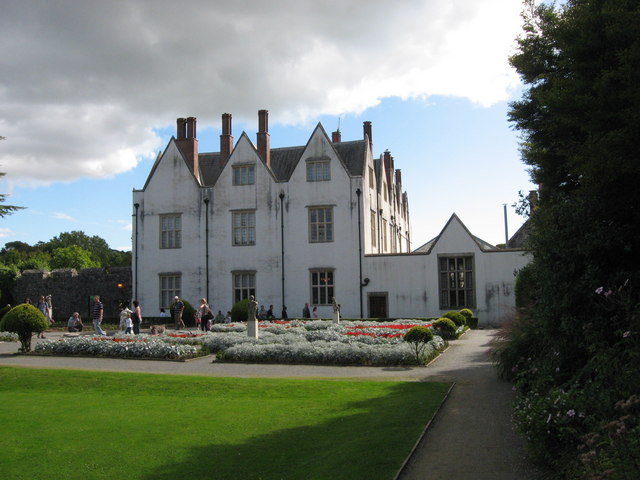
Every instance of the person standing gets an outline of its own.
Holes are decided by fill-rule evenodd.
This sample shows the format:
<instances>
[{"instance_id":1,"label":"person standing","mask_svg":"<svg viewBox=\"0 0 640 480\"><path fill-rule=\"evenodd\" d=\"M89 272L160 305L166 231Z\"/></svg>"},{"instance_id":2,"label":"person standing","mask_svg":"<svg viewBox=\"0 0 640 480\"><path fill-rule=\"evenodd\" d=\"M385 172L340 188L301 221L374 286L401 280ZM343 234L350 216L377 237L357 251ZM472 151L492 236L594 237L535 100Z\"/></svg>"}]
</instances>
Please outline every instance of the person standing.
<instances>
[{"instance_id":1,"label":"person standing","mask_svg":"<svg viewBox=\"0 0 640 480\"><path fill-rule=\"evenodd\" d=\"M133 333L136 335L140 334L140 326L142 321L140 303L136 300L133 301L134 308L133 312L131 316L133 327Z\"/></svg>"},{"instance_id":2,"label":"person standing","mask_svg":"<svg viewBox=\"0 0 640 480\"><path fill-rule=\"evenodd\" d=\"M201 329L205 332L209 330L209 321L213 318L213 314L205 298L200 298L200 306L198 310L199 315L201 320Z\"/></svg>"},{"instance_id":3,"label":"person standing","mask_svg":"<svg viewBox=\"0 0 640 480\"><path fill-rule=\"evenodd\" d=\"M174 318L176 326L176 330L185 329L185 324L182 318L184 308L184 304L178 296L175 296L174 299L173 310Z\"/></svg>"},{"instance_id":4,"label":"person standing","mask_svg":"<svg viewBox=\"0 0 640 480\"><path fill-rule=\"evenodd\" d=\"M44 296L40 296L36 306L42 313L47 321L48 325L50 325L50 318L51 318L48 304L46 301ZM44 334L44 332L39 332L37 336L39 338L46 338Z\"/></svg>"},{"instance_id":5,"label":"person standing","mask_svg":"<svg viewBox=\"0 0 640 480\"><path fill-rule=\"evenodd\" d=\"M281 314L281 318L284 319L288 319L287 309L286 305L283 305Z\"/></svg>"},{"instance_id":6,"label":"person standing","mask_svg":"<svg viewBox=\"0 0 640 480\"><path fill-rule=\"evenodd\" d=\"M309 318L311 317L308 303L305 303L304 307L302 312L303 318Z\"/></svg>"},{"instance_id":7,"label":"person standing","mask_svg":"<svg viewBox=\"0 0 640 480\"><path fill-rule=\"evenodd\" d=\"M127 316L125 320L125 334L131 334L132 332L132 328L133 322L131 316Z\"/></svg>"},{"instance_id":8,"label":"person standing","mask_svg":"<svg viewBox=\"0 0 640 480\"><path fill-rule=\"evenodd\" d=\"M94 327L96 334L101 335L106 335L106 333L101 327L101 323L103 319L104 307L100 300L100 296L96 295L94 298L94 303L91 311L91 315Z\"/></svg>"},{"instance_id":9,"label":"person standing","mask_svg":"<svg viewBox=\"0 0 640 480\"><path fill-rule=\"evenodd\" d=\"M312 315L314 319L318 319L317 306L314 306L312 311Z\"/></svg>"}]
</instances>

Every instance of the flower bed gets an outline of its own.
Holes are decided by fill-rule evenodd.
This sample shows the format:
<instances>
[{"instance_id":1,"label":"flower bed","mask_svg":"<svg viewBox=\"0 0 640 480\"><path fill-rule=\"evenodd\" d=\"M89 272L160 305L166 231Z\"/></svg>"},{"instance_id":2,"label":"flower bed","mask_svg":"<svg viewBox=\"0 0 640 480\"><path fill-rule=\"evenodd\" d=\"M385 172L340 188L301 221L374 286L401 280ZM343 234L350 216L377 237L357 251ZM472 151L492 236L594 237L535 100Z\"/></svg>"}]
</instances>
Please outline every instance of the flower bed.
<instances>
[{"instance_id":1,"label":"flower bed","mask_svg":"<svg viewBox=\"0 0 640 480\"><path fill-rule=\"evenodd\" d=\"M161 359L186 359L209 353L215 353L220 360L230 361L345 365L416 365L415 351L403 339L405 333L414 326L432 326L428 322L409 320L399 320L393 323L373 322L364 323L347 321L336 324L329 321L279 321L260 321L260 334L258 339L247 337L246 324L222 324L214 325L211 332L169 332L159 336L118 334L112 337L100 336L67 338L39 342L34 349L34 354L73 355L90 355L112 357ZM441 337L436 336L427 346L421 362L425 363L438 355L445 345Z\"/></svg>"},{"instance_id":2,"label":"flower bed","mask_svg":"<svg viewBox=\"0 0 640 480\"><path fill-rule=\"evenodd\" d=\"M3 331L1 332L0 333L0 342L15 342L19 341L19 338L17 334L13 332L9 332Z\"/></svg>"},{"instance_id":3,"label":"flower bed","mask_svg":"<svg viewBox=\"0 0 640 480\"><path fill-rule=\"evenodd\" d=\"M244 331L234 330L226 334L212 333L203 338L203 346L220 358L227 361L348 365L416 365L415 351L403 341L404 333L414 326L431 326L429 322L399 321L392 323L374 323L344 322L337 324L326 321L312 321L306 322L296 320L289 322L260 322L260 335L258 339L249 338ZM438 355L446 343L438 336L427 345L423 361L426 362Z\"/></svg>"},{"instance_id":4,"label":"flower bed","mask_svg":"<svg viewBox=\"0 0 640 480\"><path fill-rule=\"evenodd\" d=\"M47 340L37 343L34 350L34 354L71 355L82 355L123 358L135 358L181 360L197 357L201 354L201 348L191 345L179 345L167 343L161 339L147 336L107 337L85 337L65 338L57 340Z\"/></svg>"}]
</instances>

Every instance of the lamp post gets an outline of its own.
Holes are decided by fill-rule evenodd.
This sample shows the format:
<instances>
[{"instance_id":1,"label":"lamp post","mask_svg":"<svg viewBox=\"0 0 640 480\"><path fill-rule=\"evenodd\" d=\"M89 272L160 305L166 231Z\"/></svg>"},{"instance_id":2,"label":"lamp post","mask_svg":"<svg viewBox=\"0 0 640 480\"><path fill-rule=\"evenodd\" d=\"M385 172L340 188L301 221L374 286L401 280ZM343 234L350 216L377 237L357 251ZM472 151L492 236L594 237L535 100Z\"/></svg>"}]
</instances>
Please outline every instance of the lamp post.
<instances>
[{"instance_id":1,"label":"lamp post","mask_svg":"<svg viewBox=\"0 0 640 480\"><path fill-rule=\"evenodd\" d=\"M362 191L358 188L356 191L358 207L358 233L359 255L359 274L360 310L360 318L363 318L363 308L362 299L363 291L362 268L362 248L361 225L361 202L360 200Z\"/></svg>"},{"instance_id":2,"label":"lamp post","mask_svg":"<svg viewBox=\"0 0 640 480\"><path fill-rule=\"evenodd\" d=\"M280 200L281 230L281 284L282 302L281 306L284 311L285 304L285 275L284 262L285 258L284 241L284 216L283 201L285 196L284 192L280 192L279 196Z\"/></svg>"},{"instance_id":3,"label":"lamp post","mask_svg":"<svg viewBox=\"0 0 640 480\"><path fill-rule=\"evenodd\" d=\"M210 301L209 294L209 217L208 212L209 198L205 197L203 201L205 205L205 266L206 288L206 297L208 303Z\"/></svg>"}]
</instances>

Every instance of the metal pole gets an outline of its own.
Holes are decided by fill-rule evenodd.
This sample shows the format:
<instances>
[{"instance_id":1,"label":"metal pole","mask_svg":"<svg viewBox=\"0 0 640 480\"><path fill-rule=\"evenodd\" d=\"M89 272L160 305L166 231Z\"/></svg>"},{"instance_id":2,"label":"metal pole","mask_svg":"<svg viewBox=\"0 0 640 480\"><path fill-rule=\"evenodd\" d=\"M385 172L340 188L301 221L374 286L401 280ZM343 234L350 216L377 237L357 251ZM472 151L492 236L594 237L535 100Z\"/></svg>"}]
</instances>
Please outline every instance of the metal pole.
<instances>
[{"instance_id":1,"label":"metal pole","mask_svg":"<svg viewBox=\"0 0 640 480\"><path fill-rule=\"evenodd\" d=\"M138 215L139 203L134 203L135 211L135 225L134 248L134 253L135 251L134 258L134 286L133 299L137 299L138 295L137 290L138 292Z\"/></svg>"},{"instance_id":2,"label":"metal pole","mask_svg":"<svg viewBox=\"0 0 640 480\"><path fill-rule=\"evenodd\" d=\"M505 247L508 247L509 238L508 236L508 232L507 213L507 203L503 204L504 217L505 233Z\"/></svg>"},{"instance_id":3,"label":"metal pole","mask_svg":"<svg viewBox=\"0 0 640 480\"><path fill-rule=\"evenodd\" d=\"M361 190L358 188L356 191L358 202L358 230L359 252L359 278L360 300L360 318L363 319L363 310L362 297L363 293L362 272L362 249L361 226L361 211L360 204Z\"/></svg>"},{"instance_id":4,"label":"metal pole","mask_svg":"<svg viewBox=\"0 0 640 480\"><path fill-rule=\"evenodd\" d=\"M283 191L279 195L281 206L280 214L281 216L281 282L282 302L281 306L283 310L285 305L285 275L284 262L285 258L284 241L284 215L283 202L285 195Z\"/></svg>"},{"instance_id":5,"label":"metal pole","mask_svg":"<svg viewBox=\"0 0 640 480\"><path fill-rule=\"evenodd\" d=\"M206 281L206 297L208 303L210 301L209 294L209 223L208 212L209 198L205 196L204 200L205 207L205 265L206 273L205 271Z\"/></svg>"}]
</instances>

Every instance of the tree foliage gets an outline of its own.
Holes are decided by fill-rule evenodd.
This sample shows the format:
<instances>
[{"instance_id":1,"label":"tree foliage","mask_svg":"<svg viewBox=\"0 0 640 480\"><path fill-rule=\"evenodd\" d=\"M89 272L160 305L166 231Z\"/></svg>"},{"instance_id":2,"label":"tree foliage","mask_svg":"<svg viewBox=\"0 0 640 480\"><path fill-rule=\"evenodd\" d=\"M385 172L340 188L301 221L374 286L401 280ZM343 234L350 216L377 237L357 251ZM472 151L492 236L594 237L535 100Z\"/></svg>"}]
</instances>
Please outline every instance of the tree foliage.
<instances>
[{"instance_id":1,"label":"tree foliage","mask_svg":"<svg viewBox=\"0 0 640 480\"><path fill-rule=\"evenodd\" d=\"M6 205L5 203L7 195L5 194L0 194L0 218L2 218L13 213L18 210L25 208L23 207L16 206L10 205ZM0 178L6 174L4 172L0 172ZM4 139L4 137L0 137L0 139Z\"/></svg>"},{"instance_id":2,"label":"tree foliage","mask_svg":"<svg viewBox=\"0 0 640 480\"><path fill-rule=\"evenodd\" d=\"M21 241L8 242L0 252L0 264L17 266L19 270L33 269L74 268L79 269L83 268L100 267L131 266L131 252L124 252L110 249L106 241L97 235L91 237L80 231L63 232L47 242L40 242L33 246Z\"/></svg>"},{"instance_id":3,"label":"tree foliage","mask_svg":"<svg viewBox=\"0 0 640 480\"><path fill-rule=\"evenodd\" d=\"M530 168L532 180L540 185L540 201L532 216L529 243L535 258L527 274L529 306L496 354L502 371L516 372L522 413L520 427L551 463L579 470L574 454L581 437L616 418L615 404L640 391L640 376L618 362L640 357L639 293L640 275L636 254L640 249L640 158L640 2L628 0L569 0L562 7L526 0L523 35L518 40L519 49L511 59L527 88L520 100L512 103L509 117L522 136L522 159ZM545 403L541 392L559 391L572 402L572 413L582 408L582 416L571 419L571 428L556 436L536 431L553 432L560 396ZM547 417L554 420L542 426Z\"/></svg>"},{"instance_id":4,"label":"tree foliage","mask_svg":"<svg viewBox=\"0 0 640 480\"><path fill-rule=\"evenodd\" d=\"M97 267L100 265L90 257L90 253L81 247L76 245L70 245L72 246L58 248L54 249L50 264L52 269L65 268L73 268L77 270Z\"/></svg>"}]
</instances>

